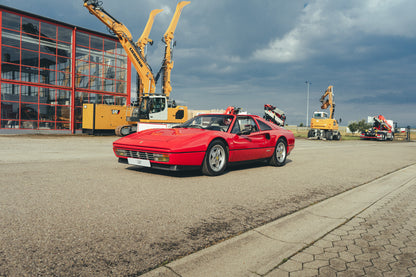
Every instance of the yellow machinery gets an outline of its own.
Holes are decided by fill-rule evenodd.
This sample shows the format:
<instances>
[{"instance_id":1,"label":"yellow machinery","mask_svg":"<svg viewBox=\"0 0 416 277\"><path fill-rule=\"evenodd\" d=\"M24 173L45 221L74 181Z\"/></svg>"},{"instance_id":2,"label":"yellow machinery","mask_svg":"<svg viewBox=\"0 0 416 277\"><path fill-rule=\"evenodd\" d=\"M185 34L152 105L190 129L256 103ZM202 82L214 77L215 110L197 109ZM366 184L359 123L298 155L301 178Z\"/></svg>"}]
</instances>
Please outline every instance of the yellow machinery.
<instances>
[{"instance_id":1,"label":"yellow machinery","mask_svg":"<svg viewBox=\"0 0 416 277\"><path fill-rule=\"evenodd\" d=\"M313 138L331 140L341 140L341 135L337 128L339 128L338 123L336 119L334 119L335 105L334 99L333 86L329 86L323 95L321 96L320 101L322 103L321 108L323 110L329 108L330 113L328 117L328 113L321 111L314 112L313 116L311 120L311 128L308 133L308 138Z\"/></svg>"},{"instance_id":2,"label":"yellow machinery","mask_svg":"<svg viewBox=\"0 0 416 277\"><path fill-rule=\"evenodd\" d=\"M173 67L172 53L174 33L183 7L189 4L189 1L182 1L178 3L173 17L169 26L163 37L165 44L165 54L161 69L155 78L144 54L144 49L148 43L152 44L152 40L148 38L154 21L154 17L163 10L153 10L150 14L149 19L143 32L139 40L135 43L130 32L125 25L118 21L102 8L102 2L97 0L84 0L84 6L103 23L116 35L136 70L138 74L138 98L139 102L137 106L127 106L119 110L126 115L123 119L125 122L114 127L121 120L121 116L113 114L114 109L111 106L102 108L97 108L105 104L84 105L83 114L96 114L96 116L83 118L83 130L88 132L88 127L95 126L95 130L101 130L96 127L101 126L105 130L115 130L116 134L123 136L131 133L137 130L137 122L150 123L177 124L186 122L188 113L186 106L176 106L175 102L169 99L171 90L170 79L170 74ZM162 94L156 94L156 83L161 75L163 75ZM98 111L107 112L112 114L101 116ZM88 109L94 109L94 111L88 111Z\"/></svg>"},{"instance_id":3,"label":"yellow machinery","mask_svg":"<svg viewBox=\"0 0 416 277\"><path fill-rule=\"evenodd\" d=\"M118 126L126 125L126 106L122 105L116 105L94 104L83 104L82 123L82 127L85 132L90 134L101 133L114 133L114 131Z\"/></svg>"}]
</instances>

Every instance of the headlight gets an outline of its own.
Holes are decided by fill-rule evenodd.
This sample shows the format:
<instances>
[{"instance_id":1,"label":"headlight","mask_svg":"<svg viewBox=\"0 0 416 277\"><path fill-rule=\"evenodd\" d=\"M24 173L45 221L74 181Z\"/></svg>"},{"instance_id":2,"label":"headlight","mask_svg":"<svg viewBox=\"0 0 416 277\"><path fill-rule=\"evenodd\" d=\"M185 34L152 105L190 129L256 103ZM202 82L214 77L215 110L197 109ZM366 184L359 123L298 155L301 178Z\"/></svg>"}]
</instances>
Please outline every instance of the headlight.
<instances>
[{"instance_id":1,"label":"headlight","mask_svg":"<svg viewBox=\"0 0 416 277\"><path fill-rule=\"evenodd\" d=\"M169 162L169 155L167 154L155 154L157 153L153 154L154 160L154 161L163 162Z\"/></svg>"},{"instance_id":2,"label":"headlight","mask_svg":"<svg viewBox=\"0 0 416 277\"><path fill-rule=\"evenodd\" d=\"M127 151L128 150L120 149L115 149L115 154L118 156L124 156L124 157L128 156Z\"/></svg>"}]
</instances>

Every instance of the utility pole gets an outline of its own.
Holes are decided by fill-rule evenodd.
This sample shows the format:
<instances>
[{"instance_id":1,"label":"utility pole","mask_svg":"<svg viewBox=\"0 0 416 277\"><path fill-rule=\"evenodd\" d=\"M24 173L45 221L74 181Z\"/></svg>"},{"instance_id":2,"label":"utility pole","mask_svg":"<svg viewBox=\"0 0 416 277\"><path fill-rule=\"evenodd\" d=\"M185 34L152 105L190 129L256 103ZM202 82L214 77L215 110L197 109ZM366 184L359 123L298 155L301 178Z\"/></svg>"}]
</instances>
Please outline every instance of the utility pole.
<instances>
[{"instance_id":1,"label":"utility pole","mask_svg":"<svg viewBox=\"0 0 416 277\"><path fill-rule=\"evenodd\" d=\"M307 127L309 126L308 121L309 123L309 113L308 115L309 111L309 87L312 83L308 81L305 81L305 82L307 85L307 101L306 116L306 122L305 126Z\"/></svg>"}]
</instances>

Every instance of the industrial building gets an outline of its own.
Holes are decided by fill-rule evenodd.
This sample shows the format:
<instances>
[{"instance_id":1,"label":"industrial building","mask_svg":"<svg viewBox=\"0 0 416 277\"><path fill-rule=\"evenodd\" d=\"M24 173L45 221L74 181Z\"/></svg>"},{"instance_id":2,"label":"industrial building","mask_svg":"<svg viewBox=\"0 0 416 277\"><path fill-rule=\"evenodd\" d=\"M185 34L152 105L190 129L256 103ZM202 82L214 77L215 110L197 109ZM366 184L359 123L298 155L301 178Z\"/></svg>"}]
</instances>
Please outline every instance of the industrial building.
<instances>
[{"instance_id":1,"label":"industrial building","mask_svg":"<svg viewBox=\"0 0 416 277\"><path fill-rule=\"evenodd\" d=\"M0 52L1 60L0 69L1 73L0 84L0 134L37 133L80 133L82 126L82 108L84 103L129 104L131 89L131 64L117 38L112 36L0 5Z\"/></svg>"}]
</instances>

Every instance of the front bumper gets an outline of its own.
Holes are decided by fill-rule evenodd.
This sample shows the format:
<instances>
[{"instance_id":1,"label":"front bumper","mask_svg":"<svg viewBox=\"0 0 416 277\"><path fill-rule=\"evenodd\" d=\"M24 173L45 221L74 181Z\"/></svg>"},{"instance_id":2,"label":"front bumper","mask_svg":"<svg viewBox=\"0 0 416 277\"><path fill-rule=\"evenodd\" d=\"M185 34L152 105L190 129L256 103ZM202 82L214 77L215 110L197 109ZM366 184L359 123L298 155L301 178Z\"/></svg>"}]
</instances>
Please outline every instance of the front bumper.
<instances>
[{"instance_id":1,"label":"front bumper","mask_svg":"<svg viewBox=\"0 0 416 277\"><path fill-rule=\"evenodd\" d=\"M151 166L149 168L164 170L169 171L180 171L193 170L200 169L200 166L190 165L175 165L158 163L150 162ZM123 158L119 157L118 160L118 162L124 164L128 164L128 162L127 158Z\"/></svg>"}]
</instances>

